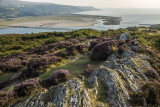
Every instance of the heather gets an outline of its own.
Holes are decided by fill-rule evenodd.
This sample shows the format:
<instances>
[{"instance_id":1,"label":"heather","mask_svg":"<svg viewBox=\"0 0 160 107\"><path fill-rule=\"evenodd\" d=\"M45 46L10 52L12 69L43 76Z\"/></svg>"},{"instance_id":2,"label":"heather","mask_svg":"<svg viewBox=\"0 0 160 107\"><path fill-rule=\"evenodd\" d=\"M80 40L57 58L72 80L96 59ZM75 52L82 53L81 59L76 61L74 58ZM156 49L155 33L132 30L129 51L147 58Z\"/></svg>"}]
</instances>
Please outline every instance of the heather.
<instances>
[{"instance_id":1,"label":"heather","mask_svg":"<svg viewBox=\"0 0 160 107\"><path fill-rule=\"evenodd\" d=\"M42 83L44 86L50 86L60 84L58 83L66 81L70 74L70 72L68 70L64 69L63 70L55 71L52 75L52 76L43 80Z\"/></svg>"},{"instance_id":2,"label":"heather","mask_svg":"<svg viewBox=\"0 0 160 107\"><path fill-rule=\"evenodd\" d=\"M28 96L35 91L41 90L42 88L42 86L40 84L40 79L36 78L35 79L31 79L21 83L15 86L13 92L14 92L16 96L23 97Z\"/></svg>"},{"instance_id":3,"label":"heather","mask_svg":"<svg viewBox=\"0 0 160 107\"><path fill-rule=\"evenodd\" d=\"M37 92L39 91L43 91L44 89L40 84L40 79L36 78L32 79L30 79L21 83L16 85L14 88L14 90L10 91L0 91L0 105L3 107L7 107L12 104L18 101L21 101L26 97L32 94L37 91Z\"/></svg>"},{"instance_id":4,"label":"heather","mask_svg":"<svg viewBox=\"0 0 160 107\"><path fill-rule=\"evenodd\" d=\"M106 62L105 69L109 70L114 67L115 66L120 68L117 70L115 76L119 73L130 71L130 68L128 67L131 63L128 59L133 56L132 62L138 66L132 69L133 73L138 69L144 66L139 65L146 62L138 59L141 58L140 53L144 58L143 59L149 62L151 66L142 69L144 74L149 80L144 84L143 79L139 80L142 81L142 90L135 92L129 94L131 98L129 102L131 102L132 106L143 106L147 105L156 106L160 104L159 88L160 86L160 62L159 43L159 39L160 35L156 34L155 35L151 35L145 32L131 29L123 29L103 31L98 31L90 29L82 29L77 31L67 32L50 32L35 34L13 35L4 35L0 36L1 40L0 45L1 49L0 68L0 89L4 89L0 93L0 105L9 105L17 101L33 95L37 92L42 91L46 88L47 90L51 87L56 87L72 78L78 78L86 81L90 76L93 72L95 68L100 68L104 66L98 66L107 61L114 61L110 64ZM119 40L121 34L126 32L130 32L126 40ZM129 78L129 75L119 75L120 80L125 78L125 77ZM120 72L121 69L127 69L127 71L123 70ZM99 95L97 99L102 99ZM114 69L111 71L107 73L114 72ZM122 65L118 66L117 64L121 63ZM18 47L12 45L18 45ZM146 54L149 57L145 57ZM139 76L139 73L135 74ZM96 82L100 84L100 81ZM133 57L135 54L137 56ZM112 63L114 66L112 67Z\"/></svg>"},{"instance_id":5,"label":"heather","mask_svg":"<svg viewBox=\"0 0 160 107\"><path fill-rule=\"evenodd\" d=\"M93 51L91 55L91 59L93 60L100 59L98 60L103 60L107 59L107 56L108 58L112 51L111 49L112 47L112 43L108 42L104 42L99 44L98 44L94 46Z\"/></svg>"}]
</instances>

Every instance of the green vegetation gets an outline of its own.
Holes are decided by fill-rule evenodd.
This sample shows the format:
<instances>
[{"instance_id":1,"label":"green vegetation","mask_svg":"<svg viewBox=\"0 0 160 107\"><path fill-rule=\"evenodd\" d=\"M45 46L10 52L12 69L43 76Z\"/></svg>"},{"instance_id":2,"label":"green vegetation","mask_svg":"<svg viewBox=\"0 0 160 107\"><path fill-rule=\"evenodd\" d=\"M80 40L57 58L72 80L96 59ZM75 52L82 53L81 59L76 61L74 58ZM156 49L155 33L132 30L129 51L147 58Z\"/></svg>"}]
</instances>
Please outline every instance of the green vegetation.
<instances>
[{"instance_id":1,"label":"green vegetation","mask_svg":"<svg viewBox=\"0 0 160 107\"><path fill-rule=\"evenodd\" d=\"M60 69L65 69L69 70L72 75L74 76L79 75L84 73L84 69L86 68L87 64L98 65L103 62L101 61L91 61L89 57L90 56L84 55L78 55L77 57L69 59L71 60L69 61L68 61L65 59L61 62L56 65L51 66L47 71L48 72L46 72L39 76L40 79L45 79L47 78L55 72L53 71L62 70Z\"/></svg>"},{"instance_id":2,"label":"green vegetation","mask_svg":"<svg viewBox=\"0 0 160 107\"><path fill-rule=\"evenodd\" d=\"M12 77L14 73L13 72L10 72L6 73L2 74L4 75L0 75L0 81L5 81L9 79L11 78L9 77Z\"/></svg>"},{"instance_id":3,"label":"green vegetation","mask_svg":"<svg viewBox=\"0 0 160 107\"><path fill-rule=\"evenodd\" d=\"M38 3L28 2L16 0L4 0L0 5L1 5L0 10L1 10L0 13L0 19L3 18L8 18L6 19L10 20L10 18L22 17L29 16L40 16L49 15L58 14L56 13L61 14L70 14L83 11L95 10L95 8L93 7L87 7L73 6L61 5L45 3Z\"/></svg>"},{"instance_id":4,"label":"green vegetation","mask_svg":"<svg viewBox=\"0 0 160 107\"><path fill-rule=\"evenodd\" d=\"M72 77L77 77L84 80L84 84L91 94L91 102L95 104L95 106L99 106L99 102L103 102L105 106L109 106L107 98L108 97L106 92L107 88L101 81L98 81L99 86L97 87L98 93L95 99L95 91L94 87L89 84L86 80L88 78L83 78L82 75L87 77L84 71L88 72L88 73L92 72L92 69L102 63L104 61L91 61L87 51L89 47L88 43L97 42L94 46L98 43L102 43L106 40L106 43L113 42L112 39L118 40L120 35L125 32L129 32L133 40L128 40L125 42L129 43L138 42L137 47L139 47L137 53L141 53L146 54L151 57L149 61L154 69L149 69L145 75L149 78L149 82L142 87L143 92L139 93L133 93L131 101L132 101L138 105L143 105L144 98L147 102L147 104L155 104L153 103L159 104L159 81L160 65L159 67L160 62L159 58L160 58L159 54L160 50L160 34L157 34L157 32L151 34L147 31L141 29L143 28L129 28L127 29L123 29L103 31L99 31L91 29L83 29L70 32L47 32L35 34L26 34L18 35L14 34L10 35L4 35L0 36L0 67L1 71L0 77L1 89L8 85L8 90L15 91L18 96L30 95L30 93L26 93L29 89L30 91L34 90L32 88L33 85L37 90L42 80L43 82L46 78L46 82L49 77L51 77L51 83L52 79L51 75L56 71L60 70L65 69L69 71ZM17 85L15 82L21 82L24 78L27 79L33 78L38 76L38 81L29 81L21 83L21 85ZM14 98L12 93L8 93L4 92L0 93L2 97L8 95L10 99ZM114 51L117 51L118 47L115 40L113 44ZM12 83L14 82L14 86L18 86L16 92ZM27 88L29 84L28 90L27 90L23 90L25 86ZM100 47L97 49L107 49L106 47L102 48ZM54 81L57 85L60 82ZM99 46L104 46L103 43ZM15 53L17 52L23 52L21 53ZM101 53L104 54L106 55L106 53ZM16 74L21 73L18 75Z\"/></svg>"},{"instance_id":5,"label":"green vegetation","mask_svg":"<svg viewBox=\"0 0 160 107\"><path fill-rule=\"evenodd\" d=\"M51 43L55 43L60 41L69 39L74 38L84 37L93 36L99 36L106 37L112 35L117 35L121 33L128 31L124 29L117 30L99 31L94 30L90 29L82 29L80 30L69 32L50 32L46 33L30 34L24 34L20 35L16 34L6 35L1 35L0 38L0 57L17 52L20 52L27 51L35 47L48 44Z\"/></svg>"}]
</instances>

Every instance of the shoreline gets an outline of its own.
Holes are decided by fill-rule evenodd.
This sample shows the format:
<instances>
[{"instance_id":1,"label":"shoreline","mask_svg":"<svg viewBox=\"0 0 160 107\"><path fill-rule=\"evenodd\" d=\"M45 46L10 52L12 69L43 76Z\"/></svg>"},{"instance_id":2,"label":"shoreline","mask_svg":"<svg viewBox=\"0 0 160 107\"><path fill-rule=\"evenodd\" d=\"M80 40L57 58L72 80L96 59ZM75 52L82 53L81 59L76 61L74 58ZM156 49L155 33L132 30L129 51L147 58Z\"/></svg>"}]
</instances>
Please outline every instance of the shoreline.
<instances>
[{"instance_id":1,"label":"shoreline","mask_svg":"<svg viewBox=\"0 0 160 107\"><path fill-rule=\"evenodd\" d=\"M49 20L37 21L33 21L18 23L12 24L8 26L13 27L19 27L32 28L51 27L82 27L95 26L93 25L98 24L98 21L96 19L92 18L82 18L84 19L74 20Z\"/></svg>"},{"instance_id":2,"label":"shoreline","mask_svg":"<svg viewBox=\"0 0 160 107\"><path fill-rule=\"evenodd\" d=\"M103 16L95 15L79 15L75 14L77 15L61 15L47 16L31 17L23 17L13 18L9 20L7 19L0 19L0 28L18 27L24 27L28 28L39 27L90 27L96 25L94 24L98 24L98 23L97 19L98 21L99 19L103 20L103 24L106 25L116 25L120 24L122 18L120 17Z\"/></svg>"}]
</instances>

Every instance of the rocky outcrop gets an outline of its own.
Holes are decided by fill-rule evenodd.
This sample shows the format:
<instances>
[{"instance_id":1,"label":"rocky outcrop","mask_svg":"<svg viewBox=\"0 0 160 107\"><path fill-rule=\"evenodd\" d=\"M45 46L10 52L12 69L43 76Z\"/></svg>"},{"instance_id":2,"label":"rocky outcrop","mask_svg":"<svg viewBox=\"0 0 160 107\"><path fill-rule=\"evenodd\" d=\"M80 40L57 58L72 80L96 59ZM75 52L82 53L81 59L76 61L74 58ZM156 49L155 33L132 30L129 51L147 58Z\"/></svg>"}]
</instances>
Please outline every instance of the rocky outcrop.
<instances>
[{"instance_id":1,"label":"rocky outcrop","mask_svg":"<svg viewBox=\"0 0 160 107\"><path fill-rule=\"evenodd\" d=\"M119 39L119 41L124 41L128 39L129 39L129 33L125 33L121 34L121 35Z\"/></svg>"},{"instance_id":2,"label":"rocky outcrop","mask_svg":"<svg viewBox=\"0 0 160 107\"><path fill-rule=\"evenodd\" d=\"M159 75L153 72L149 73L147 77L146 74L147 70L152 67L148 61L151 58L143 54L136 53L138 50L138 43L134 40L126 42L130 38L128 33L122 34L119 40L119 44L123 47L116 48L117 42L112 46L112 42L105 42L94 44L93 49L91 55L91 59L107 59L103 63L97 66L88 65L88 66L84 71L86 74L86 78L79 77L82 79L73 78L63 83L55 85L44 92L39 92L27 98L23 101L15 104L10 107L33 107L31 106L38 107L79 107L106 107L110 106L115 107L127 107L132 106L131 101L132 97L131 93L135 93L142 92L142 86L146 84L149 80L150 73L154 74L150 78L156 77L154 78L159 78ZM144 100L143 105L147 105ZM51 83L55 78L51 79ZM112 47L115 49L111 51Z\"/></svg>"},{"instance_id":3,"label":"rocky outcrop","mask_svg":"<svg viewBox=\"0 0 160 107\"><path fill-rule=\"evenodd\" d=\"M91 107L90 95L88 91L84 88L83 84L80 80L76 79L72 79L68 81L55 87L49 88L51 89L44 91L46 92L39 92L32 96L33 97L25 98L27 99L23 101L11 106L12 107L55 107L80 107L78 106L85 107Z\"/></svg>"},{"instance_id":4,"label":"rocky outcrop","mask_svg":"<svg viewBox=\"0 0 160 107\"><path fill-rule=\"evenodd\" d=\"M132 92L136 92L141 90L142 83L143 84L145 84L148 80L144 73L146 69L151 67L147 60L150 58L145 55L139 54L138 54L130 50L126 51L124 51L123 54L119 55L117 53L113 54L108 57L107 61L104 62L100 67L93 70L88 79L91 84L95 84L97 80L95 79L96 77L101 81L108 87L107 89L108 99L112 107L126 107L131 106L129 102L130 97L129 93Z\"/></svg>"}]
</instances>

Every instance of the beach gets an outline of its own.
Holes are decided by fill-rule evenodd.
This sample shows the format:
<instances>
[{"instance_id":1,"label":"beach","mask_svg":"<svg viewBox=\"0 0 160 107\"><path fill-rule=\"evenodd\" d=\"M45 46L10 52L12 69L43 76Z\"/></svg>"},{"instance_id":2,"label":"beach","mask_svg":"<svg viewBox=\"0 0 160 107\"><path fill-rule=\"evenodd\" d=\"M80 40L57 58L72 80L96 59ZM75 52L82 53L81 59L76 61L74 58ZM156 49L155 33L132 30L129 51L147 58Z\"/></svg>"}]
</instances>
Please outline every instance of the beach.
<instances>
[{"instance_id":1,"label":"beach","mask_svg":"<svg viewBox=\"0 0 160 107\"><path fill-rule=\"evenodd\" d=\"M99 22L94 18L80 18L82 19L70 20L50 20L34 21L25 22L19 23L15 23L8 26L17 27L53 27L51 26L56 27L82 27L89 26L93 26Z\"/></svg>"}]
</instances>

